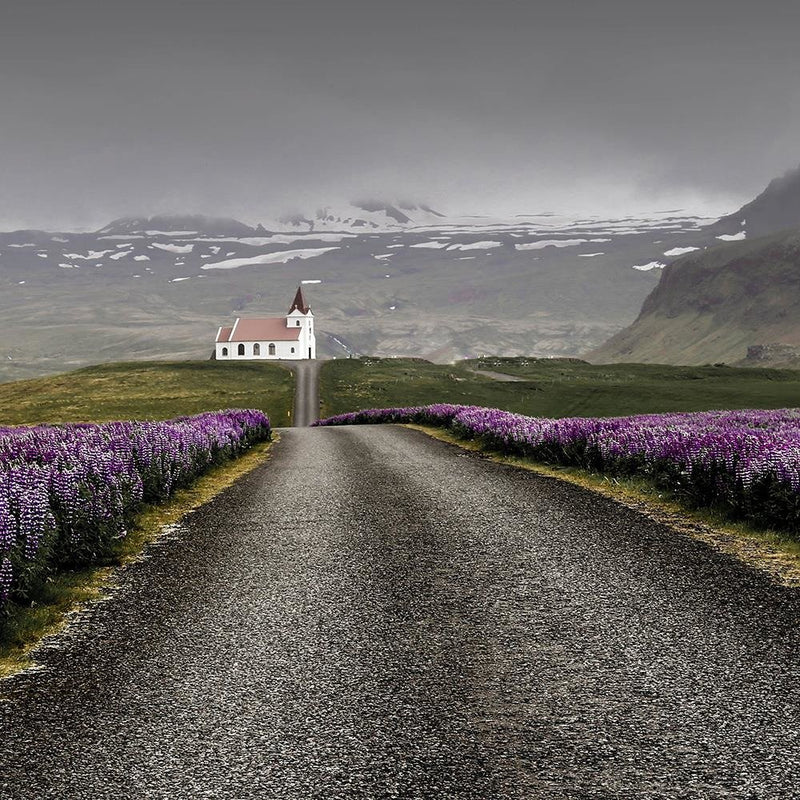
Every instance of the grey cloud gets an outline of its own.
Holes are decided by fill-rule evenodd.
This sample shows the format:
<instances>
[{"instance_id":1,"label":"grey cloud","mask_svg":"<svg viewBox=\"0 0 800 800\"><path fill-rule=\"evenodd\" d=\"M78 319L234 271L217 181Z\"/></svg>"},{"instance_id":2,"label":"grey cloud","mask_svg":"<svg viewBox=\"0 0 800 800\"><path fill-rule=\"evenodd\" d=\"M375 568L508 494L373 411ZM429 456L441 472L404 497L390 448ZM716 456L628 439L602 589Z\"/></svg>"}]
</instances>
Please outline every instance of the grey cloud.
<instances>
[{"instance_id":1,"label":"grey cloud","mask_svg":"<svg viewBox=\"0 0 800 800\"><path fill-rule=\"evenodd\" d=\"M3 226L93 226L120 214L171 210L237 214L252 222L283 210L363 193L424 198L453 211L510 213L551 208L596 211L689 202L724 207L748 198L776 174L800 162L800 67L795 40L800 11L794 2L579 2L470 2L463 0L389 2L202 2L33 2L5 10L0 37L0 222Z\"/></svg>"}]
</instances>

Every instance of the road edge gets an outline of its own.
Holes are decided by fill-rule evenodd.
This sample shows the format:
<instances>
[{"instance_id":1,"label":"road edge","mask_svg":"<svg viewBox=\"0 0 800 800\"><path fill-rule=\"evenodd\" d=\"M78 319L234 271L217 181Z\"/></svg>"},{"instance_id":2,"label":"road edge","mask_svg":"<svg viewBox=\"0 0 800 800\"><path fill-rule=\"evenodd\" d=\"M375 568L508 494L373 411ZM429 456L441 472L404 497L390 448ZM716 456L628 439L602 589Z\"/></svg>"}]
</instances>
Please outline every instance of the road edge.
<instances>
[{"instance_id":1,"label":"road edge","mask_svg":"<svg viewBox=\"0 0 800 800\"><path fill-rule=\"evenodd\" d=\"M64 601L56 605L37 607L36 613L44 618L40 624L31 624L29 640L20 645L8 645L0 641L0 687L5 680L36 669L36 651L52 638L62 633L93 605L106 599L116 584L119 576L126 567L142 558L148 546L170 532L188 515L197 511L239 480L267 462L272 454L272 447L281 437L274 430L271 441L259 443L238 458L221 465L201 476L190 486L180 490L165 504L147 506L137 515L136 522L118 556L118 564L95 566L73 573L64 573L53 578L54 583L60 582ZM28 609L20 609L20 614L24 615Z\"/></svg>"},{"instance_id":2,"label":"road edge","mask_svg":"<svg viewBox=\"0 0 800 800\"><path fill-rule=\"evenodd\" d=\"M648 487L642 482L624 480L576 468L555 468L519 457L507 456L484 449L477 442L460 439L454 434L440 428L415 424L403 425L438 440L478 454L482 457L495 462L532 472L542 477L569 483L601 495L668 527L680 534L702 542L769 576L776 583L787 588L800 588L800 543L781 532L761 529L742 523L727 523L717 520L708 512L688 509L665 497L654 487Z\"/></svg>"}]
</instances>

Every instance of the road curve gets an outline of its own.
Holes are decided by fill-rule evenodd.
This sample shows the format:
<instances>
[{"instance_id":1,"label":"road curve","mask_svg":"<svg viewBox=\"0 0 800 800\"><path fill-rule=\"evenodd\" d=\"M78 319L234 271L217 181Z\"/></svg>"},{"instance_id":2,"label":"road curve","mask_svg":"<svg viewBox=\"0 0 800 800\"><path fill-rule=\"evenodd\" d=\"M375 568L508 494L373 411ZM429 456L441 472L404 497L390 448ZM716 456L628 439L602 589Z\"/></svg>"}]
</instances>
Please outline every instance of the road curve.
<instances>
[{"instance_id":1,"label":"road curve","mask_svg":"<svg viewBox=\"0 0 800 800\"><path fill-rule=\"evenodd\" d=\"M319 418L319 398L318 381L321 362L317 360L300 360L293 362L284 362L295 374L295 391L293 413L293 427L308 427Z\"/></svg>"},{"instance_id":2,"label":"road curve","mask_svg":"<svg viewBox=\"0 0 800 800\"><path fill-rule=\"evenodd\" d=\"M44 653L42 670L5 682L0 710L0 796L11 798L454 798L631 798L796 798L800 729L797 591L781 588L731 558L585 490L482 459L407 429L384 426L286 430L268 463L227 490L121 575L119 589Z\"/></svg>"}]
</instances>

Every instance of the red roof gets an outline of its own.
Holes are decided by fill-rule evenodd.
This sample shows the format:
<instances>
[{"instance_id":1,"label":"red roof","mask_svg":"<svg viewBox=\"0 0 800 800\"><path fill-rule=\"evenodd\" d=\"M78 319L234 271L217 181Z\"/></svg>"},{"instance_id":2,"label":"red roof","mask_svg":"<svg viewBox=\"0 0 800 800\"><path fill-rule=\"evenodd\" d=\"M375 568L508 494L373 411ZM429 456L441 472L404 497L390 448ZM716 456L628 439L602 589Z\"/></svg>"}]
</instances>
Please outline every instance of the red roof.
<instances>
[{"instance_id":1,"label":"red roof","mask_svg":"<svg viewBox=\"0 0 800 800\"><path fill-rule=\"evenodd\" d=\"M218 332L216 342L224 342L228 341L232 328L228 327L221 327Z\"/></svg>"},{"instance_id":2,"label":"red roof","mask_svg":"<svg viewBox=\"0 0 800 800\"><path fill-rule=\"evenodd\" d=\"M233 342L270 341L297 341L300 337L302 327L287 327L286 317L279 318L252 318L248 319L238 318L226 341Z\"/></svg>"}]
</instances>

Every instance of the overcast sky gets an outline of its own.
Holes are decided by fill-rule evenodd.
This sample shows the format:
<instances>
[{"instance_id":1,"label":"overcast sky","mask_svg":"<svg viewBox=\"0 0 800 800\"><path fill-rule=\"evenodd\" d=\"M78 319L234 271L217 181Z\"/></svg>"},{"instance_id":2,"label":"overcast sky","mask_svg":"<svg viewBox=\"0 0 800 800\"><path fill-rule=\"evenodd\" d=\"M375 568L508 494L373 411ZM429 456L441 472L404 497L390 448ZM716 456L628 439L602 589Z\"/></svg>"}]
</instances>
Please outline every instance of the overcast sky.
<instances>
[{"instance_id":1,"label":"overcast sky","mask_svg":"<svg viewBox=\"0 0 800 800\"><path fill-rule=\"evenodd\" d=\"M734 0L554 0L550 2L498 0L185 0L15 0L4 4L0 32L0 227L93 227L121 215L176 211L238 216L248 222L359 196L420 199L451 213L514 214L546 210L605 213L677 207L726 211L753 197L774 176L800 164L800 4L796 0L749 2Z\"/></svg>"}]
</instances>

